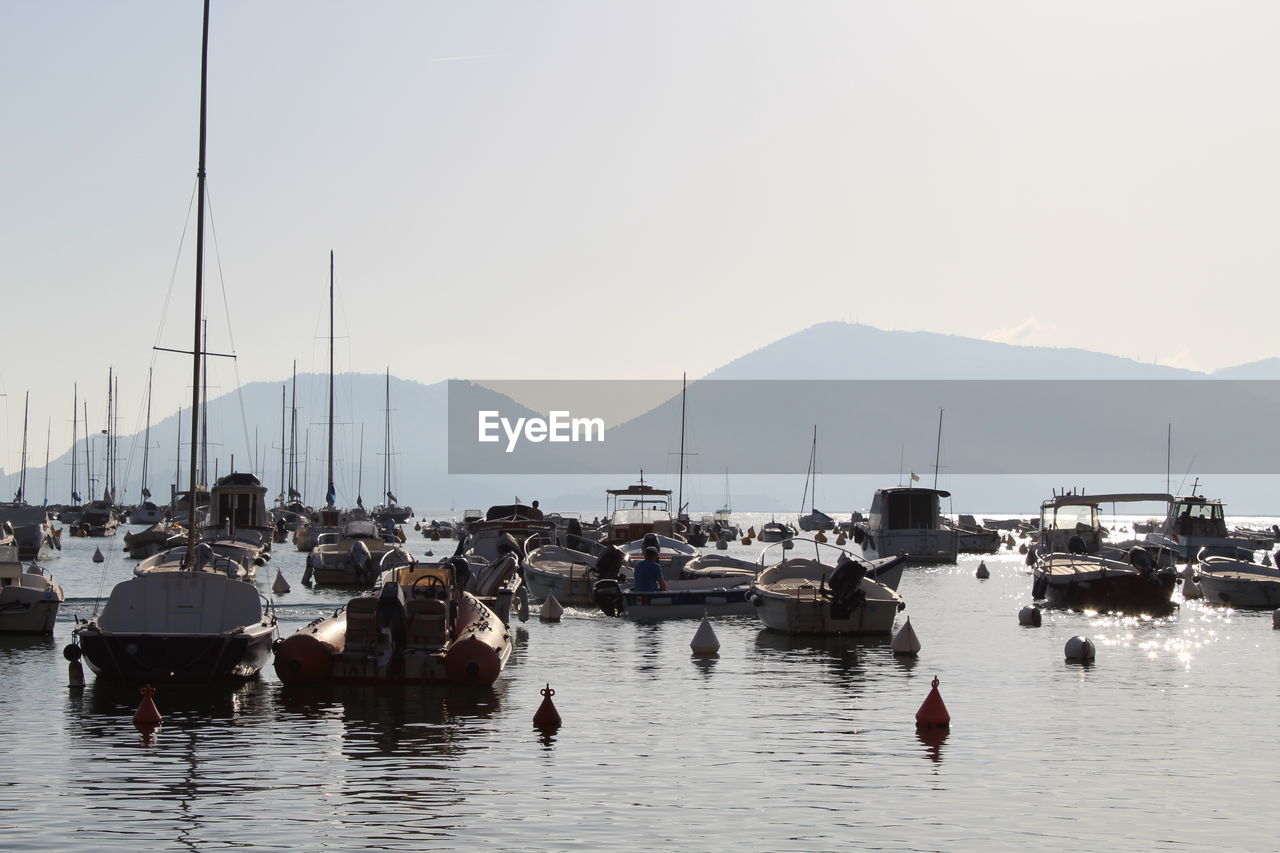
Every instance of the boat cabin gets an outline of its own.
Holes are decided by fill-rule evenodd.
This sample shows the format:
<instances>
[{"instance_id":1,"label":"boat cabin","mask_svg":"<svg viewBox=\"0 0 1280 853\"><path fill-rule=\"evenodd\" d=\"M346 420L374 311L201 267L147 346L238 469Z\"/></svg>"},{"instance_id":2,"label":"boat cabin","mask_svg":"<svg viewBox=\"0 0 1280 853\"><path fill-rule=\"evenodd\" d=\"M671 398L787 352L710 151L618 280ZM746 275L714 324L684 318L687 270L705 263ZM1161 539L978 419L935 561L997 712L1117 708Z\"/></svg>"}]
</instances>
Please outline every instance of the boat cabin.
<instances>
[{"instance_id":1,"label":"boat cabin","mask_svg":"<svg viewBox=\"0 0 1280 853\"><path fill-rule=\"evenodd\" d=\"M897 530L940 530L940 499L950 497L950 492L920 487L900 487L876 490L870 512L869 524L872 531L881 532Z\"/></svg>"},{"instance_id":2,"label":"boat cabin","mask_svg":"<svg viewBox=\"0 0 1280 853\"><path fill-rule=\"evenodd\" d=\"M1174 500L1171 495L1158 493L1126 493L1090 495L1066 493L1042 502L1039 527L1040 532L1039 543L1053 553L1069 553L1071 549L1071 540L1078 536L1085 552L1089 554L1098 554L1101 550L1105 533L1100 522L1099 506L1104 504L1146 502L1158 502L1169 503Z\"/></svg>"},{"instance_id":3,"label":"boat cabin","mask_svg":"<svg viewBox=\"0 0 1280 853\"><path fill-rule=\"evenodd\" d=\"M1225 537L1229 536L1222 503L1199 496L1179 497L1172 503L1166 522L1166 534L1181 537Z\"/></svg>"},{"instance_id":4,"label":"boat cabin","mask_svg":"<svg viewBox=\"0 0 1280 853\"><path fill-rule=\"evenodd\" d=\"M265 498L267 489L255 475L248 473L231 473L219 479L211 491L211 516L209 520L211 527L226 529L232 532L248 529L264 530L274 527L267 512Z\"/></svg>"},{"instance_id":5,"label":"boat cabin","mask_svg":"<svg viewBox=\"0 0 1280 853\"><path fill-rule=\"evenodd\" d=\"M606 514L608 518L604 543L620 545L639 539L650 533L682 541L676 530L670 507L672 491L668 489L658 489L642 481L619 490L609 489L606 493Z\"/></svg>"}]
</instances>

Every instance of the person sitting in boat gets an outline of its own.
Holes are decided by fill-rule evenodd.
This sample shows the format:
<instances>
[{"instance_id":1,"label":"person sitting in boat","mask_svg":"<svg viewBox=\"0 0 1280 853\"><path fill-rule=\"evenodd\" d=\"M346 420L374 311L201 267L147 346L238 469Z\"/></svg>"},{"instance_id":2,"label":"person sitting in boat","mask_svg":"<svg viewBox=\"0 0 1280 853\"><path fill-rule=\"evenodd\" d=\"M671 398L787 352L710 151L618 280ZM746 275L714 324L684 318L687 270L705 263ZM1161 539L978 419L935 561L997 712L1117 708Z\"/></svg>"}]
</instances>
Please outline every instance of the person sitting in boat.
<instances>
[{"instance_id":1,"label":"person sitting in boat","mask_svg":"<svg viewBox=\"0 0 1280 853\"><path fill-rule=\"evenodd\" d=\"M644 548L644 558L633 565L634 580L633 587L634 592L654 592L666 590L667 586L662 574L662 568L658 560L659 552L658 548L650 546Z\"/></svg>"}]
</instances>

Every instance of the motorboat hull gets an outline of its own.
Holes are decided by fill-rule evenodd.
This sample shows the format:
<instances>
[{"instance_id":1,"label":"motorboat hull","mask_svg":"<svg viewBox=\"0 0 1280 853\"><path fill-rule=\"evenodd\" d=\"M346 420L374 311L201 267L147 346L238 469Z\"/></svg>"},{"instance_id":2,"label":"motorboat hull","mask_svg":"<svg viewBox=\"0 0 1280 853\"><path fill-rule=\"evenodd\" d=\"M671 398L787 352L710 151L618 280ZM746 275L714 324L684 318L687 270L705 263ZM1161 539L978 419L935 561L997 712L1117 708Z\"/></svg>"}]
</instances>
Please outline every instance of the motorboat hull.
<instances>
[{"instance_id":1,"label":"motorboat hull","mask_svg":"<svg viewBox=\"0 0 1280 853\"><path fill-rule=\"evenodd\" d=\"M1117 561L1088 557L1073 558L1062 555L1051 555L1036 566L1033 575L1033 597L1046 600L1049 607L1072 610L1161 616L1170 614L1176 606L1171 599L1178 575L1171 571L1143 571Z\"/></svg>"},{"instance_id":2,"label":"motorboat hull","mask_svg":"<svg viewBox=\"0 0 1280 853\"><path fill-rule=\"evenodd\" d=\"M891 633L899 608L897 602L883 601L869 601L863 606L854 610L848 617L840 618L833 614L833 603L818 596L802 595L783 595L756 590L758 602L755 609L762 623L769 629L794 634L833 634L874 635Z\"/></svg>"},{"instance_id":3,"label":"motorboat hull","mask_svg":"<svg viewBox=\"0 0 1280 853\"><path fill-rule=\"evenodd\" d=\"M9 593L11 588L0 589L0 633L15 633L48 634L52 632L61 603L61 599L46 591L42 593L34 590L19 590L20 594Z\"/></svg>"},{"instance_id":4,"label":"motorboat hull","mask_svg":"<svg viewBox=\"0 0 1280 853\"><path fill-rule=\"evenodd\" d=\"M863 553L869 560L904 554L912 564L949 564L957 562L958 550L958 538L955 531L945 529L931 530L890 530L874 532L868 529L861 545Z\"/></svg>"},{"instance_id":5,"label":"motorboat hull","mask_svg":"<svg viewBox=\"0 0 1280 853\"><path fill-rule=\"evenodd\" d=\"M100 677L133 682L203 682L246 679L255 676L270 658L274 627L259 626L255 630L232 634L194 635L118 634L93 630L82 630L78 635L79 645L91 669Z\"/></svg>"},{"instance_id":6,"label":"motorboat hull","mask_svg":"<svg viewBox=\"0 0 1280 853\"><path fill-rule=\"evenodd\" d=\"M1231 559L1211 559L1202 563L1196 577L1206 602L1244 609L1256 608L1274 609L1280 607L1280 568L1264 566L1247 561Z\"/></svg>"}]
</instances>

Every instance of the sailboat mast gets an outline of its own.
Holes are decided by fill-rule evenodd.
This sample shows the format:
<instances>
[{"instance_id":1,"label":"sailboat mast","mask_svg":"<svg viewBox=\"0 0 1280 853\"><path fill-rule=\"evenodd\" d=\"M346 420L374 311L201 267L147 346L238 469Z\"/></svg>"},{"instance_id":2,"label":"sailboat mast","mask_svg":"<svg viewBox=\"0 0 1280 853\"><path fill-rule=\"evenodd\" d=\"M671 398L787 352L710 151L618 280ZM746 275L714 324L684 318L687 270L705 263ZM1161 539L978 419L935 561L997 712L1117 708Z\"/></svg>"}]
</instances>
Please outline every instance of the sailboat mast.
<instances>
[{"instance_id":1,"label":"sailboat mast","mask_svg":"<svg viewBox=\"0 0 1280 853\"><path fill-rule=\"evenodd\" d=\"M358 461L357 492L357 506L363 508L362 497L363 456L364 430L364 423L361 424Z\"/></svg>"},{"instance_id":2,"label":"sailboat mast","mask_svg":"<svg viewBox=\"0 0 1280 853\"><path fill-rule=\"evenodd\" d=\"M116 494L116 486L115 477L118 458L117 446L118 442L118 377L114 377L112 389L114 401L111 410L111 417L109 425L109 432L108 450L111 455L110 464L110 474L109 485L111 496L111 502L115 504Z\"/></svg>"},{"instance_id":3,"label":"sailboat mast","mask_svg":"<svg viewBox=\"0 0 1280 853\"><path fill-rule=\"evenodd\" d=\"M49 465L51 434L51 417L47 425L46 448L46 463L44 469L44 483L42 501L43 506L48 506L48 487Z\"/></svg>"},{"instance_id":4,"label":"sailboat mast","mask_svg":"<svg viewBox=\"0 0 1280 853\"><path fill-rule=\"evenodd\" d=\"M1171 422L1167 424L1167 449L1166 454L1167 458L1166 465L1166 493L1171 493Z\"/></svg>"},{"instance_id":5,"label":"sailboat mast","mask_svg":"<svg viewBox=\"0 0 1280 853\"><path fill-rule=\"evenodd\" d=\"M29 391L27 391L24 400L24 423L21 460L21 468L19 488L15 500L16 503L25 503L26 491L27 456L28 415L29 409Z\"/></svg>"},{"instance_id":6,"label":"sailboat mast","mask_svg":"<svg viewBox=\"0 0 1280 853\"><path fill-rule=\"evenodd\" d=\"M296 447L297 439L296 375L296 360L293 361L292 384L291 389L289 457L288 495L287 502L291 502L298 492Z\"/></svg>"},{"instance_id":7,"label":"sailboat mast","mask_svg":"<svg viewBox=\"0 0 1280 853\"><path fill-rule=\"evenodd\" d=\"M684 506L682 496L685 450L686 403L687 389L687 373L682 373L681 422L681 436L679 462L677 519L684 515Z\"/></svg>"},{"instance_id":8,"label":"sailboat mast","mask_svg":"<svg viewBox=\"0 0 1280 853\"><path fill-rule=\"evenodd\" d=\"M938 477L940 461L940 445L942 428L943 414L943 408L939 409L939 422L937 436L937 442L935 454L934 474L933 487L936 490L938 482Z\"/></svg>"},{"instance_id":9,"label":"sailboat mast","mask_svg":"<svg viewBox=\"0 0 1280 853\"><path fill-rule=\"evenodd\" d=\"M144 452L142 466L142 472L141 495L144 503L151 497L148 486L149 440L149 434L151 418L152 388L153 369L149 367L148 378L146 426L144 433Z\"/></svg>"},{"instance_id":10,"label":"sailboat mast","mask_svg":"<svg viewBox=\"0 0 1280 853\"><path fill-rule=\"evenodd\" d=\"M86 425L86 445L85 449L86 467L86 478L87 492L90 496L90 500L94 500L94 482L91 450L92 444L88 430L88 426L87 401L83 401L82 405L84 417L84 421Z\"/></svg>"},{"instance_id":11,"label":"sailboat mast","mask_svg":"<svg viewBox=\"0 0 1280 853\"><path fill-rule=\"evenodd\" d=\"M282 419L280 452L281 456L281 475L282 479L280 495L280 503L283 505L288 502L287 491L288 486L285 454L286 450L287 404L287 387L282 384Z\"/></svg>"},{"instance_id":12,"label":"sailboat mast","mask_svg":"<svg viewBox=\"0 0 1280 853\"><path fill-rule=\"evenodd\" d=\"M201 351L199 357L202 362L202 382L200 388L199 420L200 424L200 479L207 487L211 482L208 475L208 421L207 414L208 400L207 396L208 378L208 372L207 351ZM202 324L204 341L207 342L207 318L204 318Z\"/></svg>"},{"instance_id":13,"label":"sailboat mast","mask_svg":"<svg viewBox=\"0 0 1280 853\"><path fill-rule=\"evenodd\" d=\"M73 438L71 452L72 475L71 480L71 493L73 506L78 505L80 502L77 494L78 472L76 446L78 438L78 384L73 382Z\"/></svg>"},{"instance_id":14,"label":"sailboat mast","mask_svg":"<svg viewBox=\"0 0 1280 853\"><path fill-rule=\"evenodd\" d=\"M193 359L190 478L187 567L194 568L195 548L198 536L196 505L197 470L200 434L200 392L202 385L202 354L204 350L202 335L203 275L205 193L207 86L207 65L210 1L205 0L203 7L199 120L196 255L193 336Z\"/></svg>"},{"instance_id":15,"label":"sailboat mast","mask_svg":"<svg viewBox=\"0 0 1280 853\"><path fill-rule=\"evenodd\" d=\"M331 249L330 258L329 310L329 377L327 475L328 479L326 497L327 506L332 507L336 500L336 491L334 479L334 322L334 254Z\"/></svg>"},{"instance_id":16,"label":"sailboat mast","mask_svg":"<svg viewBox=\"0 0 1280 853\"><path fill-rule=\"evenodd\" d=\"M384 415L385 413L384 440L383 493L383 501L387 507L393 502L390 497L391 493L391 476L390 443L391 437L389 395L389 365L386 369Z\"/></svg>"}]
</instances>

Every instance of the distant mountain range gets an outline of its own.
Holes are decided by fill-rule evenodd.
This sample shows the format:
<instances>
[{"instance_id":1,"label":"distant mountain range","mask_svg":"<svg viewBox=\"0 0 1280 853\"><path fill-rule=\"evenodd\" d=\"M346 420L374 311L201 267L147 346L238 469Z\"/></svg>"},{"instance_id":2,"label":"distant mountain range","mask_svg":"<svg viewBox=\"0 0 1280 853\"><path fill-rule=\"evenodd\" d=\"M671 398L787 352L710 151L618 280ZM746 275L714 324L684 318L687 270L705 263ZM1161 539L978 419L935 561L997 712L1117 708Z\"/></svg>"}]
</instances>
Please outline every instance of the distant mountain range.
<instances>
[{"instance_id":1,"label":"distant mountain range","mask_svg":"<svg viewBox=\"0 0 1280 853\"><path fill-rule=\"evenodd\" d=\"M711 380L864 379L1259 379L1280 379L1280 358L1268 359L1207 374L1073 348L1030 347L934 333L887 331L857 324L824 321L732 360L703 378ZM507 501L515 497L540 498L545 506L587 510L603 506L603 488L625 485L618 476L448 475L447 382L427 384L391 377L392 487L400 502L432 513ZM226 474L233 456L237 469L255 468L274 497L284 483L280 460L282 387L289 394L288 381L252 383L209 402L210 467ZM340 503L353 504L359 496L368 507L382 500L385 378L381 375L349 374L337 378L335 472ZM297 398L301 406L295 456L299 489L310 503L322 503L325 489L325 446L326 376L309 374L298 376ZM676 462L670 457L673 431L679 436L678 399L673 399L620 427L616 437L640 447L651 441L654 461L647 477L674 488ZM807 445L798 440L785 451L796 457L799 476L751 477L732 475L735 506L762 511L798 510ZM167 499L178 461L176 416L151 425L150 486L157 501ZM832 513L868 505L874 484L887 485L883 477L823 477L821 507ZM1032 479L1011 499L994 482L980 488L979 502L957 507L957 511L1033 511L1050 486ZM116 496L125 503L137 502L140 487L142 437L121 436ZM691 463L687 469L703 472L689 480L686 491L696 512L723 503L725 471ZM66 502L70 495L70 452L50 462L49 502ZM43 471L37 467L27 471L27 499L40 498ZM102 493L102 441L94 436L95 495ZM82 494L84 490L85 439L76 448ZM17 472L4 473L9 496L16 488ZM181 467L188 465L185 423ZM706 444L714 437L704 424L699 437ZM521 408L502 397L504 412ZM918 458L905 461L908 468L924 467ZM953 477L942 484L959 492ZM1157 484L1147 482L1133 486L1146 490ZM360 447L363 426L363 467Z\"/></svg>"}]
</instances>

